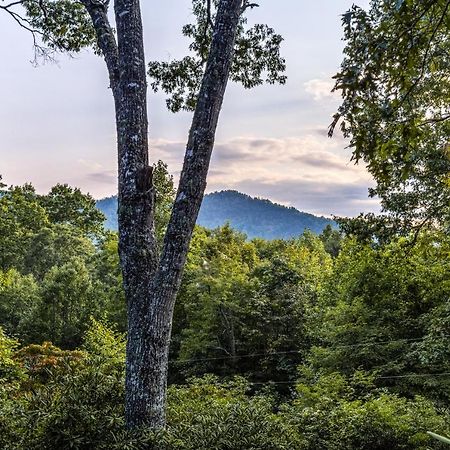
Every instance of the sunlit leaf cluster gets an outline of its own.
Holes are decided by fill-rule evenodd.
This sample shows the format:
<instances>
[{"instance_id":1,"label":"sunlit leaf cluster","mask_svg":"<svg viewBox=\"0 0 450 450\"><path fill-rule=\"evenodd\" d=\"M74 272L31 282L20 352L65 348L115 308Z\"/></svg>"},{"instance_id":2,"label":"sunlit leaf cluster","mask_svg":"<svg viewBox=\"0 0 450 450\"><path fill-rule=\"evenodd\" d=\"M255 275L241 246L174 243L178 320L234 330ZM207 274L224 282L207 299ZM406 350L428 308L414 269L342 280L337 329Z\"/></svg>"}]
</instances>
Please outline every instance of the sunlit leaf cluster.
<instances>
[{"instance_id":1,"label":"sunlit leaf cluster","mask_svg":"<svg viewBox=\"0 0 450 450\"><path fill-rule=\"evenodd\" d=\"M153 61L149 63L149 75L152 80L151 87L156 92L160 90L169 96L166 101L168 109L174 112L182 110L194 110L202 77L206 64L212 36L214 32L214 21L218 1L193 0L193 12L195 19L194 23L185 25L182 30L183 35L190 40L189 50L190 54L179 60L164 62ZM284 58L280 55L280 48L283 38L267 25L263 24L257 24L252 27L247 27L247 18L244 11L241 17L234 52L234 58L230 75L231 80L241 84L246 88L252 88L266 83L273 84L278 83L283 84L287 81L284 73L286 66Z\"/></svg>"}]
</instances>

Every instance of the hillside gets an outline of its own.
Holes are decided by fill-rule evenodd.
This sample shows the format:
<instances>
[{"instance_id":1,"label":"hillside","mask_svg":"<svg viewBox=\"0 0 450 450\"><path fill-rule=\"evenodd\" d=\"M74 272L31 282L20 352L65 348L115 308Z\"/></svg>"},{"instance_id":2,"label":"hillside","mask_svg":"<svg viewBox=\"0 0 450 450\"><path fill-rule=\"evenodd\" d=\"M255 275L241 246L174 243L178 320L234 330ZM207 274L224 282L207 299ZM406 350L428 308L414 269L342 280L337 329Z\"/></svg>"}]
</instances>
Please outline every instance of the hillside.
<instances>
[{"instance_id":1,"label":"hillside","mask_svg":"<svg viewBox=\"0 0 450 450\"><path fill-rule=\"evenodd\" d=\"M243 232L250 238L259 237L267 239L289 238L300 235L306 228L318 234L329 224L333 224L332 220L299 211L295 208L283 206L264 199L254 198L236 191L226 190L205 195L197 222L199 225L209 228L215 228L229 222L233 228ZM107 217L106 226L111 229L117 229L117 220L116 216L117 204L117 197L110 197L98 201L97 206Z\"/></svg>"},{"instance_id":2,"label":"hillside","mask_svg":"<svg viewBox=\"0 0 450 450\"><path fill-rule=\"evenodd\" d=\"M222 191L206 195L204 199L198 220L199 224L208 228L214 228L228 222L236 229L245 233L249 238L260 237L268 239L287 238L300 235L306 228L318 234L332 221L323 217L319 217L277 204L265 199L254 198L236 191Z\"/></svg>"},{"instance_id":3,"label":"hillside","mask_svg":"<svg viewBox=\"0 0 450 450\"><path fill-rule=\"evenodd\" d=\"M106 216L105 227L110 230L117 230L118 226L117 219L117 196L111 196L97 201L96 204L97 208Z\"/></svg>"}]
</instances>

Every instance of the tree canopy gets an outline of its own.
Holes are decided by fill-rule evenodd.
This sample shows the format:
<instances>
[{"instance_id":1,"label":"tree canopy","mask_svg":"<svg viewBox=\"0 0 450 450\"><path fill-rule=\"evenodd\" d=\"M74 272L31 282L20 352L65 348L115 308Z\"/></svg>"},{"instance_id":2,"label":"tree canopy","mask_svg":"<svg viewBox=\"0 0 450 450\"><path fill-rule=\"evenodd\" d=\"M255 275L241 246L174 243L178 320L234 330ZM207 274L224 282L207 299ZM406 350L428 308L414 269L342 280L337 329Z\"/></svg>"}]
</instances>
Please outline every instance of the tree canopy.
<instances>
[{"instance_id":1,"label":"tree canopy","mask_svg":"<svg viewBox=\"0 0 450 450\"><path fill-rule=\"evenodd\" d=\"M118 236L109 232L99 241L83 236L76 222L51 223L44 209L36 207L33 189L29 186L9 189L14 195L4 195L5 206L25 224L37 216L46 219L44 228L26 227L24 232L2 227L0 245L11 240L26 258L8 259L8 267L0 270L0 447L10 450L37 449L141 449L153 445L166 450L256 449L267 450L367 449L418 450L446 448L432 441L426 430L448 436L449 348L450 323L449 296L449 237L442 233L423 232L414 246L404 245L414 237L392 239L388 245L372 246L335 233L330 227L321 237L308 232L292 240L246 240L244 235L227 226L212 230L196 227L175 310L171 348L167 415L168 427L155 433L147 427L128 433L124 427L125 332L127 328L125 301L117 252ZM71 202L61 202L70 210Z\"/></svg>"},{"instance_id":2,"label":"tree canopy","mask_svg":"<svg viewBox=\"0 0 450 450\"><path fill-rule=\"evenodd\" d=\"M168 95L167 104L168 109L174 112L182 110L193 110L196 103L214 29L214 23L219 0L193 0L193 12L195 19L194 23L185 25L182 30L182 34L190 39L189 55L181 59L168 62L161 62L153 61L149 63L149 75L152 80L151 87L156 92L160 89ZM283 40L282 36L276 33L274 29L265 24L257 24L250 28L247 25L247 17L242 13L239 22L235 44L234 55L230 73L230 80L241 84L248 89L264 83L274 84L279 83L283 84L287 81L284 73L286 66L284 58L280 54L280 45ZM244 8L253 8L259 6L255 3L244 2Z\"/></svg>"},{"instance_id":3,"label":"tree canopy","mask_svg":"<svg viewBox=\"0 0 450 450\"><path fill-rule=\"evenodd\" d=\"M450 67L450 21L450 2L441 0L414 1L410 0L389 1L375 0L368 11L356 6L343 15L345 57L337 75L335 89L342 93L343 101L330 128L331 135L338 123L344 135L349 137L354 160L364 162L378 184L369 194L380 197L384 215L377 217L373 215L360 216L359 220L345 222L347 231L366 231L370 236L374 231L379 239L393 233L406 233L428 227L438 227L449 231L450 207L450 159L449 146L450 124L450 84L448 75Z\"/></svg>"}]
</instances>

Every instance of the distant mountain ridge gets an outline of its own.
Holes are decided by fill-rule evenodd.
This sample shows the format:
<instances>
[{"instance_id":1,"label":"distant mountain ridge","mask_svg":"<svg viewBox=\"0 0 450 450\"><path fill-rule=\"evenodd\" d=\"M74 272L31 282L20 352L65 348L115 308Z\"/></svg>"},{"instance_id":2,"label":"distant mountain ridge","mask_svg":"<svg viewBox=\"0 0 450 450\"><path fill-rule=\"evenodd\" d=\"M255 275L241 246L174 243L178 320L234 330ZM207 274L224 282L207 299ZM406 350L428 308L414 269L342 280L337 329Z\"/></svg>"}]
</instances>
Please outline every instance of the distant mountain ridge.
<instances>
[{"instance_id":1,"label":"distant mountain ridge","mask_svg":"<svg viewBox=\"0 0 450 450\"><path fill-rule=\"evenodd\" d=\"M201 226L212 229L223 225L228 222L233 228L246 234L249 239L260 237L266 239L287 239L298 236L308 229L319 235L328 224L335 226L334 221L328 218L316 216L312 214L302 212L292 207L288 207L274 203L266 199L255 198L237 191L225 190L226 191L215 192L205 195L197 222ZM107 228L117 230L117 197L114 196L97 201L97 206L107 217L105 224Z\"/></svg>"}]
</instances>

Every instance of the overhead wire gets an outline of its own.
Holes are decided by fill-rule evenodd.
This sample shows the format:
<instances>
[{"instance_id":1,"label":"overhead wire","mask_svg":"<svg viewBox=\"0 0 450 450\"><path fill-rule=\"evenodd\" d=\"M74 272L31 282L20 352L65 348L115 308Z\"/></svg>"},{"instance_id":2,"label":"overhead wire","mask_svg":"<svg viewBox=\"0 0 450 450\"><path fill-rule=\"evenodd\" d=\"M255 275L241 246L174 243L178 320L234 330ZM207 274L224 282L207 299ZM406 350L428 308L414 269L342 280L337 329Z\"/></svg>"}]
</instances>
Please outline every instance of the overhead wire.
<instances>
[{"instance_id":1,"label":"overhead wire","mask_svg":"<svg viewBox=\"0 0 450 450\"><path fill-rule=\"evenodd\" d=\"M232 360L279 355L294 354L298 354L304 352L301 350L288 350L286 351L268 352L254 353L238 355L231 355L214 357L173 360L170 363L177 364L184 364L198 362L205 362L223 360ZM424 340L428 337L423 337L421 338L406 338L374 342L369 341L367 342L352 344L346 344L324 347L322 348L331 349L352 348L376 346L398 343L402 343L419 342ZM442 335L435 338L435 340L448 339L450 335Z\"/></svg>"},{"instance_id":2,"label":"overhead wire","mask_svg":"<svg viewBox=\"0 0 450 450\"><path fill-rule=\"evenodd\" d=\"M198 362L205 362L222 360L241 359L272 356L276 355L297 354L303 352L300 350L290 350L286 351L257 353L230 356L215 357L203 358L198 358L170 361L174 363L184 364ZM423 337L421 338L407 338L375 342L368 342L352 344L344 344L325 348L331 349L348 348L355 348L367 346L375 346L386 345L396 343L411 343L423 341L427 338ZM414 373L399 375L385 375L375 376L374 379L393 379L416 378L433 378L450 376L450 372L441 372L439 373ZM283 381L248 382L251 385L293 385L298 384L298 381L287 380ZM434 339L437 340L446 339L450 338L450 335L442 335Z\"/></svg>"},{"instance_id":3,"label":"overhead wire","mask_svg":"<svg viewBox=\"0 0 450 450\"><path fill-rule=\"evenodd\" d=\"M401 375L383 376L375 376L374 380L381 379L418 378L433 378L450 376L450 372L442 372L440 373L427 373L419 374L417 373ZM298 380L296 381L287 380L285 381L275 381L253 382L249 382L249 385L294 385L299 384Z\"/></svg>"}]
</instances>

